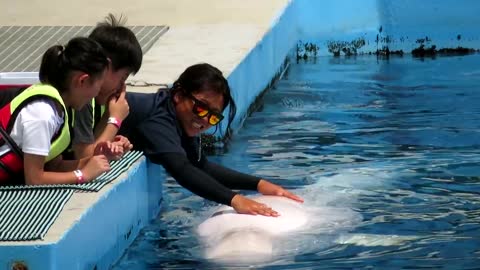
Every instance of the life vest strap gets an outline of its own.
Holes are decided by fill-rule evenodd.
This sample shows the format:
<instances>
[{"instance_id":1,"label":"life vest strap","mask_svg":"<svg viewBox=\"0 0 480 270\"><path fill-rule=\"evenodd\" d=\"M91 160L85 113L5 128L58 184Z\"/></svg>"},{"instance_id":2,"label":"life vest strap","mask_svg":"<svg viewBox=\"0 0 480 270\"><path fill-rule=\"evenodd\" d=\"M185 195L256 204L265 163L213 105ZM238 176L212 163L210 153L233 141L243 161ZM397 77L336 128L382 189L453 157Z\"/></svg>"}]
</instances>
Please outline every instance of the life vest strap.
<instances>
[{"instance_id":1,"label":"life vest strap","mask_svg":"<svg viewBox=\"0 0 480 270\"><path fill-rule=\"evenodd\" d=\"M1 135L3 140L10 148L12 152L13 152L22 159L23 159L23 153L22 151L16 143L11 137L0 124L0 135Z\"/></svg>"}]
</instances>

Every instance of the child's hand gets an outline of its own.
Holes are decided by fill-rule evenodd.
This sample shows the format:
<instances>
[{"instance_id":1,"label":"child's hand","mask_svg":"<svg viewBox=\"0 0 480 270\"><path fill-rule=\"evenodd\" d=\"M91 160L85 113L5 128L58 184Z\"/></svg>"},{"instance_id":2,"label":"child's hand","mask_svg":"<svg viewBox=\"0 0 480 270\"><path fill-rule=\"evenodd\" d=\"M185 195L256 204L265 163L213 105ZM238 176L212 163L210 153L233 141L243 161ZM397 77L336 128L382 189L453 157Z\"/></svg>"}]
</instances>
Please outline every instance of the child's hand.
<instances>
[{"instance_id":1,"label":"child's hand","mask_svg":"<svg viewBox=\"0 0 480 270\"><path fill-rule=\"evenodd\" d=\"M133 146L130 142L127 137L120 135L116 135L114 139L114 143L116 143L123 147L124 154L131 150L133 147Z\"/></svg>"},{"instance_id":2,"label":"child's hand","mask_svg":"<svg viewBox=\"0 0 480 270\"><path fill-rule=\"evenodd\" d=\"M129 105L125 97L126 93L125 89L125 85L124 84L123 89L118 96L112 96L108 104L108 110L109 116L114 117L118 119L123 121L128 115L129 113Z\"/></svg>"},{"instance_id":3,"label":"child's hand","mask_svg":"<svg viewBox=\"0 0 480 270\"><path fill-rule=\"evenodd\" d=\"M110 170L110 165L108 159L103 155L95 155L90 158L87 163L82 169L83 174L86 181L92 181L103 173Z\"/></svg>"},{"instance_id":4,"label":"child's hand","mask_svg":"<svg viewBox=\"0 0 480 270\"><path fill-rule=\"evenodd\" d=\"M117 160L121 158L123 156L124 152L123 146L118 143L114 142L105 141L103 142L97 143L97 144L94 151L94 156L97 155L104 155L109 160Z\"/></svg>"}]
</instances>

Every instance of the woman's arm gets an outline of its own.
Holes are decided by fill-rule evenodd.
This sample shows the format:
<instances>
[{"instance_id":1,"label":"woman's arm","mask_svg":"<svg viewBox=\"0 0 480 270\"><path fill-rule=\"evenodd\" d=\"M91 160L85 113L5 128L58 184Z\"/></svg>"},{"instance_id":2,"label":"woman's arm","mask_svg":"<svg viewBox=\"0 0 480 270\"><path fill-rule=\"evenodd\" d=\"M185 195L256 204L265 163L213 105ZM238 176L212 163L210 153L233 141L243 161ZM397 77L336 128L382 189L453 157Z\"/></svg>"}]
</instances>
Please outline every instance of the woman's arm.
<instances>
[{"instance_id":1,"label":"woman's arm","mask_svg":"<svg viewBox=\"0 0 480 270\"><path fill-rule=\"evenodd\" d=\"M261 178L239 172L209 161L202 155L201 167L204 171L223 184L228 187L232 189L252 190L256 190Z\"/></svg>"},{"instance_id":2,"label":"woman's arm","mask_svg":"<svg viewBox=\"0 0 480 270\"><path fill-rule=\"evenodd\" d=\"M299 202L303 202L302 198L286 190L280 186L272 183L264 179L259 178L254 176L242 173L208 161L205 156L202 156L201 163L202 168L209 174L222 183L228 187L233 189L256 190L262 194L265 195L282 196Z\"/></svg>"},{"instance_id":3,"label":"woman's arm","mask_svg":"<svg viewBox=\"0 0 480 270\"><path fill-rule=\"evenodd\" d=\"M179 184L194 193L206 199L214 201L221 204L230 205L232 198L237 194L217 181L212 177L202 170L193 165L184 154L178 153L165 153L149 157L152 162L163 165L167 172L171 174Z\"/></svg>"},{"instance_id":4,"label":"woman's arm","mask_svg":"<svg viewBox=\"0 0 480 270\"><path fill-rule=\"evenodd\" d=\"M231 206L239 213L256 215L258 214L268 216L278 216L278 213L264 204L255 201L234 192L220 183L214 178L206 172L190 163L188 159L185 155L178 153L166 153L150 157L152 162L163 165L167 171L173 176L178 183L192 192L206 199Z\"/></svg>"}]
</instances>

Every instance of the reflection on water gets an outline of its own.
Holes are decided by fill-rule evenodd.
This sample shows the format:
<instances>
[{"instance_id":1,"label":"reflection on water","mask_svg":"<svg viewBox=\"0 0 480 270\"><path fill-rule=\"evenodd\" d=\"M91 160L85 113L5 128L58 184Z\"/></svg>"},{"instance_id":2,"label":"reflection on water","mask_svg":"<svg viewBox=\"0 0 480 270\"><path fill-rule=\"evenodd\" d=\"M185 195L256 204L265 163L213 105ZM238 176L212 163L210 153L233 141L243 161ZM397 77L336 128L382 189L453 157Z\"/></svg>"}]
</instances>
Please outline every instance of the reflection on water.
<instances>
[{"instance_id":1,"label":"reflection on water","mask_svg":"<svg viewBox=\"0 0 480 270\"><path fill-rule=\"evenodd\" d=\"M260 267L276 269L367 268L428 268L471 269L480 266L480 156L477 149L480 145L480 84L478 66L480 55L418 60L408 56L378 62L375 57L341 58L318 58L316 63L292 64L286 77L264 96L264 105L248 118L243 129L234 138L227 153L210 158L233 168L263 176L289 188L296 189L314 206L345 207L354 211L363 217L351 230L329 239L314 232L301 240L286 244L283 248L288 251L276 261ZM216 266L202 259L200 245L192 233L193 228L206 217L204 213L212 204L190 194L170 180L167 184L165 208L158 220L146 229L122 259L117 269L207 268Z\"/></svg>"}]
</instances>

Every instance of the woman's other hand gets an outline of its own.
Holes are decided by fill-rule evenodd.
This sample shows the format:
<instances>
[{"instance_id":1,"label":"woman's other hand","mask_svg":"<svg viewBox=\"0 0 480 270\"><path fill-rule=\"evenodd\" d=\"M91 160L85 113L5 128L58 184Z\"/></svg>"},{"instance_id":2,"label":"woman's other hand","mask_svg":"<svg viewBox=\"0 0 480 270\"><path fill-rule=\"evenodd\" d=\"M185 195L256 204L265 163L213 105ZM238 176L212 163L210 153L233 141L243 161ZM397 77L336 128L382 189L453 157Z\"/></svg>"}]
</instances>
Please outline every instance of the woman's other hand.
<instances>
[{"instance_id":1,"label":"woman's other hand","mask_svg":"<svg viewBox=\"0 0 480 270\"><path fill-rule=\"evenodd\" d=\"M266 180L263 179L259 181L257 188L258 192L259 192L264 195L282 196L293 200L299 202L303 203L304 201L302 198L286 190L280 186L272 183Z\"/></svg>"},{"instance_id":2,"label":"woman's other hand","mask_svg":"<svg viewBox=\"0 0 480 270\"><path fill-rule=\"evenodd\" d=\"M257 202L244 196L238 194L233 197L231 202L231 206L235 209L236 212L242 214L259 215L275 217L279 217L279 213L274 210L268 206L262 203Z\"/></svg>"}]
</instances>

